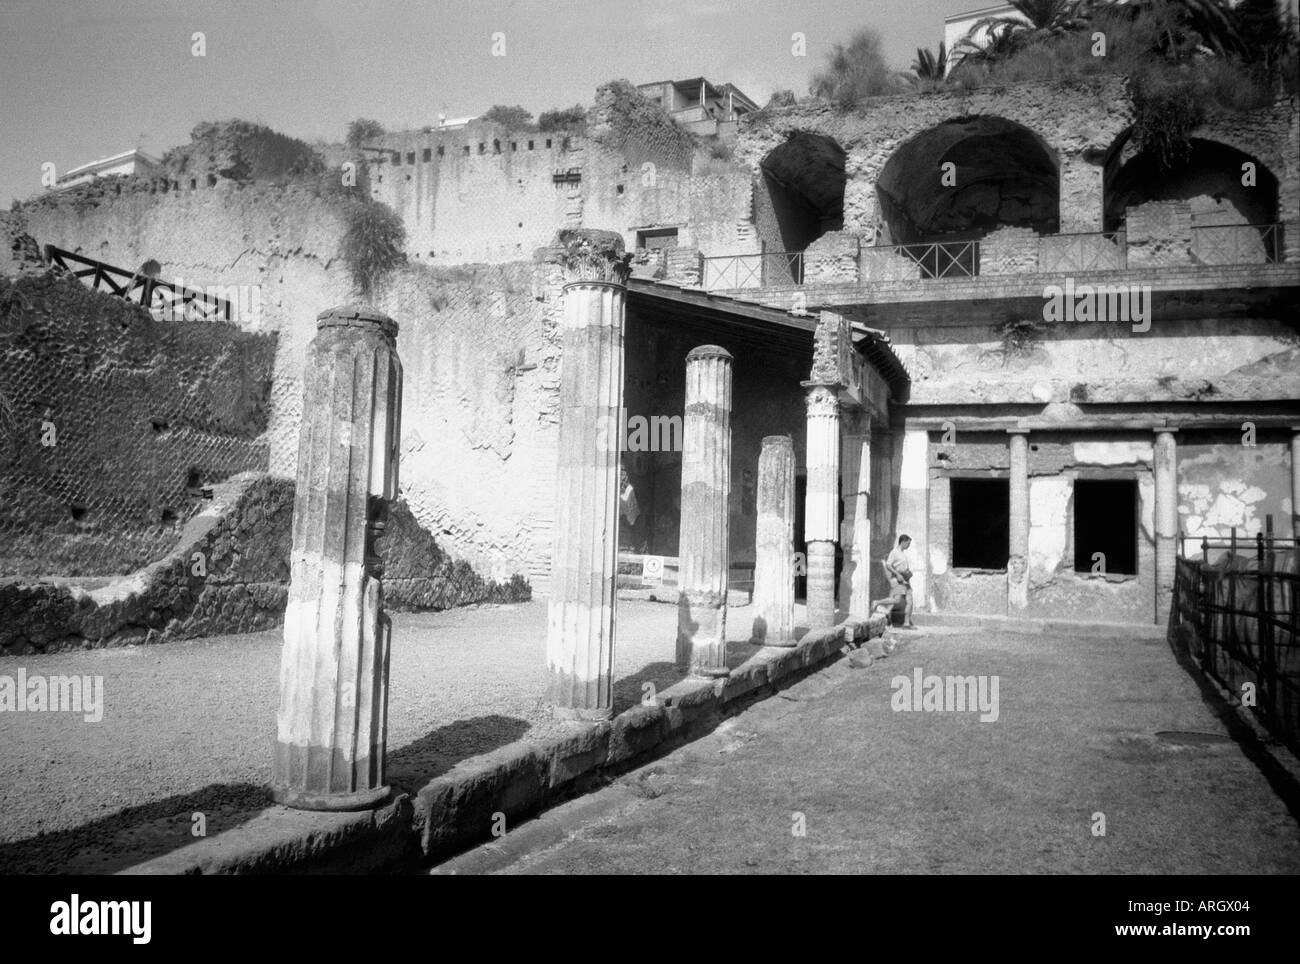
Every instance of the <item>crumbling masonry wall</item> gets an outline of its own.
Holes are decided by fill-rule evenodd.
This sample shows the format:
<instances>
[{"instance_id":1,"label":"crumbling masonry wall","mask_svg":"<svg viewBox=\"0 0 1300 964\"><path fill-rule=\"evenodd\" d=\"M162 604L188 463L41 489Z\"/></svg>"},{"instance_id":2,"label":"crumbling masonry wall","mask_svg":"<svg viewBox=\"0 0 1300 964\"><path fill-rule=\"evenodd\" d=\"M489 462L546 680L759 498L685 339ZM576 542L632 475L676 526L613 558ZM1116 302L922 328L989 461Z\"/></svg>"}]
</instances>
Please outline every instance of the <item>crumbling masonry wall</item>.
<instances>
[{"instance_id":1,"label":"crumbling masonry wall","mask_svg":"<svg viewBox=\"0 0 1300 964\"><path fill-rule=\"evenodd\" d=\"M391 273L374 293L373 304L399 321L398 351L405 365L401 485L415 517L451 553L488 577L504 582L517 573L530 580L549 571L549 541L558 383L558 286L549 294L535 286L532 263L438 269L414 264ZM180 277L191 286L243 284L259 286L261 312L240 325L277 338L265 436L269 470L278 477L292 478L296 465L305 353L319 311L355 299L351 276L338 251L344 224L339 206L308 187L220 182L213 188L163 194L131 193L101 197L92 205L49 198L22 207L25 230L37 239L121 265L137 265L148 257L160 261L163 277Z\"/></svg>"},{"instance_id":2,"label":"crumbling masonry wall","mask_svg":"<svg viewBox=\"0 0 1300 964\"><path fill-rule=\"evenodd\" d=\"M180 527L200 508L202 488L244 471L267 470L268 395L276 345L275 335L246 332L229 323L157 322L143 309L90 289L74 278L45 272L10 281L0 277L0 497L0 576L106 575L130 572L160 557L176 541Z\"/></svg>"}]
</instances>

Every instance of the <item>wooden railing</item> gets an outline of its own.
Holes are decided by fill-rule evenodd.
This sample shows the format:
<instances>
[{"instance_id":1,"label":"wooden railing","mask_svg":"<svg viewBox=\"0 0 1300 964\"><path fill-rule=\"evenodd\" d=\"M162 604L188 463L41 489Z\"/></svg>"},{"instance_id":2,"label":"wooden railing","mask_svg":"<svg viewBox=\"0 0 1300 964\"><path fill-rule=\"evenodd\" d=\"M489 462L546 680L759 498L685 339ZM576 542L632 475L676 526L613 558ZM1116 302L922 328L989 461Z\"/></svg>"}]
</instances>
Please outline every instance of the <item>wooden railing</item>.
<instances>
[{"instance_id":1,"label":"wooden railing","mask_svg":"<svg viewBox=\"0 0 1300 964\"><path fill-rule=\"evenodd\" d=\"M198 290L180 286L49 245L44 248L46 263L69 272L95 290L104 291L140 305L161 320L232 320L232 307L230 302Z\"/></svg>"}]
</instances>

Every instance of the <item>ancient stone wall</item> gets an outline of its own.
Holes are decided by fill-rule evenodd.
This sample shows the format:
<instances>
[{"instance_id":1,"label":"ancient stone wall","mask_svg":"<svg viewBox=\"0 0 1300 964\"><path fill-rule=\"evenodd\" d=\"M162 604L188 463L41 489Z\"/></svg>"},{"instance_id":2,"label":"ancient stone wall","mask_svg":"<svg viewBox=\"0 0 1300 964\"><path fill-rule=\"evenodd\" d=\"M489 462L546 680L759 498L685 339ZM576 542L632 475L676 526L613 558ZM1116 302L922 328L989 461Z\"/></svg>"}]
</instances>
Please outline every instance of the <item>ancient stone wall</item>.
<instances>
[{"instance_id":1,"label":"ancient stone wall","mask_svg":"<svg viewBox=\"0 0 1300 964\"><path fill-rule=\"evenodd\" d=\"M255 632L281 625L287 597L294 482L249 472L212 486L212 496L183 527L165 555L129 576L107 579L12 579L0 583L0 656L76 648L149 644L227 633ZM379 549L385 564L384 590L387 609L434 610L472 603L524 601L531 597L528 583L517 576L504 584L482 578L465 561L452 559L415 520L404 500L398 500L391 508L388 528Z\"/></svg>"},{"instance_id":2,"label":"ancient stone wall","mask_svg":"<svg viewBox=\"0 0 1300 964\"><path fill-rule=\"evenodd\" d=\"M129 572L161 556L202 502L201 488L244 471L266 471L270 379L276 348L275 334L246 332L227 322L158 322L141 308L88 288L75 278L44 272L11 282L0 277L0 494L0 576L101 575Z\"/></svg>"},{"instance_id":3,"label":"ancient stone wall","mask_svg":"<svg viewBox=\"0 0 1300 964\"><path fill-rule=\"evenodd\" d=\"M449 552L502 582L518 572L530 579L548 570L558 363L557 319L547 313L560 294L535 291L533 264L438 269L414 263L387 276L372 300L400 323L398 350L408 373L404 385L402 488L416 517ZM260 312L240 324L277 338L264 443L271 473L292 478L297 460L303 363L318 312L356 297L348 267L339 254L345 219L340 205L311 187L220 182L214 188L157 194L140 191L98 198L93 205L48 197L22 208L25 229L38 239L120 265L137 265L149 257L161 262L163 278L181 277L188 286L243 285L258 289Z\"/></svg>"}]
</instances>

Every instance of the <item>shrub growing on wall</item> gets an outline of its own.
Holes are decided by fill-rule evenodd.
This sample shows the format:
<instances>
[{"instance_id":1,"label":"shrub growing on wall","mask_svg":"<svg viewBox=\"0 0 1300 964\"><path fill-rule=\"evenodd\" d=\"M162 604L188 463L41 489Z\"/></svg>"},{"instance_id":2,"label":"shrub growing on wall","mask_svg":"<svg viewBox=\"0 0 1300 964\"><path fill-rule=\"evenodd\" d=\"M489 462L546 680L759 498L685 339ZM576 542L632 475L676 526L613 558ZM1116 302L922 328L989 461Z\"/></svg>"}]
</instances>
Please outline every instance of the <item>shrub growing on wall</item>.
<instances>
[{"instance_id":1,"label":"shrub growing on wall","mask_svg":"<svg viewBox=\"0 0 1300 964\"><path fill-rule=\"evenodd\" d=\"M587 113L586 108L579 104L567 109L554 109L542 112L539 116L537 125L539 131L545 133L566 131L578 133L585 131L587 120Z\"/></svg>"},{"instance_id":2,"label":"shrub growing on wall","mask_svg":"<svg viewBox=\"0 0 1300 964\"><path fill-rule=\"evenodd\" d=\"M510 130L529 131L534 130L536 126L533 121L533 115L521 106L494 105L482 115L480 119L500 124Z\"/></svg>"},{"instance_id":3,"label":"shrub growing on wall","mask_svg":"<svg viewBox=\"0 0 1300 964\"><path fill-rule=\"evenodd\" d=\"M405 229L401 218L384 204L372 201L352 201L345 209L346 227L342 243L342 254L348 265L354 283L363 297L369 297L377 284L385 274L405 263Z\"/></svg>"}]
</instances>

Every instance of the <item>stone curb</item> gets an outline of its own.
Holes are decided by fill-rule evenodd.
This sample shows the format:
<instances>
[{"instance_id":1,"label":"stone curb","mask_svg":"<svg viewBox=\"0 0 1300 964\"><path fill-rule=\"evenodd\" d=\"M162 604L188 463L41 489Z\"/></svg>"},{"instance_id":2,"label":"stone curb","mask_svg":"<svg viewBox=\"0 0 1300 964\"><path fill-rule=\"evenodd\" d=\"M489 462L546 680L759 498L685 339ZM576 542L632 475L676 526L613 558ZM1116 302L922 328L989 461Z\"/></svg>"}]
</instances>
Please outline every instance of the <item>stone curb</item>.
<instances>
[{"instance_id":1,"label":"stone curb","mask_svg":"<svg viewBox=\"0 0 1300 964\"><path fill-rule=\"evenodd\" d=\"M645 760L707 733L725 718L797 681L804 674L838 658L848 641L864 643L885 633L884 617L877 616L806 634L795 647L761 649L726 677L713 680L686 679L659 693L654 702L633 706L606 722L573 725L572 732L536 745L522 741L463 761L410 794L400 791L393 801L376 810L351 813L311 813L273 805L238 827L120 871L129 875L392 872L448 857L554 802L591 790Z\"/></svg>"}]
</instances>

